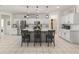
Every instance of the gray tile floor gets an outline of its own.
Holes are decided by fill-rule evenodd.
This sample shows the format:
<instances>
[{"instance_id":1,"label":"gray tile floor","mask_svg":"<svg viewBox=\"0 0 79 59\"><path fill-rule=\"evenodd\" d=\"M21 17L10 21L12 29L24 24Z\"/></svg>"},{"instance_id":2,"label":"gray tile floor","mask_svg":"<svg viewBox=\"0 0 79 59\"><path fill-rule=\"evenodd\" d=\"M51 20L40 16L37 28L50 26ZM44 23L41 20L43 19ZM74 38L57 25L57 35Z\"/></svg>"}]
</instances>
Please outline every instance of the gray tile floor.
<instances>
[{"instance_id":1,"label":"gray tile floor","mask_svg":"<svg viewBox=\"0 0 79 59\"><path fill-rule=\"evenodd\" d=\"M33 43L29 43L31 44L27 47L27 46L25 43L22 48L20 44L21 44L21 37L20 36L8 35L3 35L5 36L0 36L0 53L3 54L27 54L25 53L30 54L58 54L63 53L61 54L66 53L79 53L79 45L72 44L67 42L64 40L60 38L56 35L55 42L56 40L56 45L54 48L53 44L50 44L49 48L46 43L43 43L41 47L39 46L41 45L37 44L36 45L34 48Z\"/></svg>"}]
</instances>

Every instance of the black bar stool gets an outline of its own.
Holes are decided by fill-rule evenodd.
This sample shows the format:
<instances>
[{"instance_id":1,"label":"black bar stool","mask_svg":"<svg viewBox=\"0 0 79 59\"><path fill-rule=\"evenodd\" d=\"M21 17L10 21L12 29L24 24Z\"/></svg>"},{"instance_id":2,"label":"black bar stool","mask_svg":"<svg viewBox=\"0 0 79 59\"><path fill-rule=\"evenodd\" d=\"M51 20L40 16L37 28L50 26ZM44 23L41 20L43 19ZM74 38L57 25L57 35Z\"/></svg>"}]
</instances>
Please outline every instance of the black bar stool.
<instances>
[{"instance_id":1,"label":"black bar stool","mask_svg":"<svg viewBox=\"0 0 79 59\"><path fill-rule=\"evenodd\" d=\"M27 47L29 45L30 39L30 34L28 30L21 30L22 39L21 44L22 47L23 43L26 43L27 41Z\"/></svg>"},{"instance_id":2,"label":"black bar stool","mask_svg":"<svg viewBox=\"0 0 79 59\"><path fill-rule=\"evenodd\" d=\"M52 41L55 47L55 30L48 30L48 34L46 36L46 44L47 42L49 47L49 43L52 43Z\"/></svg>"},{"instance_id":3,"label":"black bar stool","mask_svg":"<svg viewBox=\"0 0 79 59\"><path fill-rule=\"evenodd\" d=\"M39 30L34 30L34 45L35 47L35 43L39 42L41 47L41 31Z\"/></svg>"}]
</instances>

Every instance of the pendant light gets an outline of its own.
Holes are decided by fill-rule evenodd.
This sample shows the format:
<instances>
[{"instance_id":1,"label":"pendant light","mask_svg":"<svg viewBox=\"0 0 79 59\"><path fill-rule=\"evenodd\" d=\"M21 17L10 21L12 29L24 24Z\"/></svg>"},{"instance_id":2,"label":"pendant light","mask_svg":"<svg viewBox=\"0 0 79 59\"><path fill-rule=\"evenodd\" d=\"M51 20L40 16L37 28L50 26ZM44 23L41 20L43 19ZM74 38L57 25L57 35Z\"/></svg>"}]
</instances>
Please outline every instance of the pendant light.
<instances>
[{"instance_id":1,"label":"pendant light","mask_svg":"<svg viewBox=\"0 0 79 59\"><path fill-rule=\"evenodd\" d=\"M39 6L36 6L36 13L38 14L38 10ZM40 15L36 15L36 19L40 18L39 17L39 16Z\"/></svg>"},{"instance_id":2,"label":"pendant light","mask_svg":"<svg viewBox=\"0 0 79 59\"><path fill-rule=\"evenodd\" d=\"M47 14L45 17L47 20L49 17L48 12L49 8L48 10L49 6L46 6Z\"/></svg>"}]
</instances>

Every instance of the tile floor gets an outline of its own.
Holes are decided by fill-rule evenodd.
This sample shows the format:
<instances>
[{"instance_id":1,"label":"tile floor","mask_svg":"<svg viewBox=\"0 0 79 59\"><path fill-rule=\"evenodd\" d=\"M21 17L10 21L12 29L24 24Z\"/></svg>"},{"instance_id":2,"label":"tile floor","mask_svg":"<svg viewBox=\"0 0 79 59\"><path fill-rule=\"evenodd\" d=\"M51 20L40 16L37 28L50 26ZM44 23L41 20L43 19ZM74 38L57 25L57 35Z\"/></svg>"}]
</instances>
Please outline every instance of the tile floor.
<instances>
[{"instance_id":1,"label":"tile floor","mask_svg":"<svg viewBox=\"0 0 79 59\"><path fill-rule=\"evenodd\" d=\"M79 53L79 45L68 43L70 42L67 42L64 40L60 38L56 35L56 39L55 37L56 41L56 45L54 48L53 44L50 44L50 48L49 46L48 48L46 43L43 43L41 47L39 46L41 45L37 44L36 45L34 48L33 43L29 43L31 44L27 47L27 46L25 43L22 48L20 45L21 43L20 44L21 40L21 37L19 36L10 35L6 35L4 36L0 36L0 54L65 54L69 53L70 54Z\"/></svg>"}]
</instances>

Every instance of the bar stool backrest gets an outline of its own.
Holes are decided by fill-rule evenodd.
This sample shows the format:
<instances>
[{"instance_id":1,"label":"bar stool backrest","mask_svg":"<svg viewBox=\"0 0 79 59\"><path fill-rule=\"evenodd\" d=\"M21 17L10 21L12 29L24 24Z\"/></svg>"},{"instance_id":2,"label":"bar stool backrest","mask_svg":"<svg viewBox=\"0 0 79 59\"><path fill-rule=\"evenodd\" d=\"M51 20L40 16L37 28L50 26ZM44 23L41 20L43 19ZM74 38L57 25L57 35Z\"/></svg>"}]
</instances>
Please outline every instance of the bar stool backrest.
<instances>
[{"instance_id":1,"label":"bar stool backrest","mask_svg":"<svg viewBox=\"0 0 79 59\"><path fill-rule=\"evenodd\" d=\"M41 31L39 30L34 30L34 37L37 38L41 38Z\"/></svg>"},{"instance_id":2,"label":"bar stool backrest","mask_svg":"<svg viewBox=\"0 0 79 59\"><path fill-rule=\"evenodd\" d=\"M50 38L54 38L55 36L55 30L48 30L48 37Z\"/></svg>"}]
</instances>

